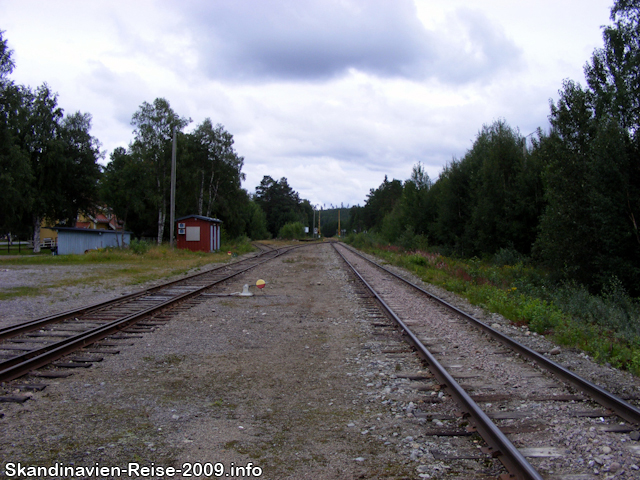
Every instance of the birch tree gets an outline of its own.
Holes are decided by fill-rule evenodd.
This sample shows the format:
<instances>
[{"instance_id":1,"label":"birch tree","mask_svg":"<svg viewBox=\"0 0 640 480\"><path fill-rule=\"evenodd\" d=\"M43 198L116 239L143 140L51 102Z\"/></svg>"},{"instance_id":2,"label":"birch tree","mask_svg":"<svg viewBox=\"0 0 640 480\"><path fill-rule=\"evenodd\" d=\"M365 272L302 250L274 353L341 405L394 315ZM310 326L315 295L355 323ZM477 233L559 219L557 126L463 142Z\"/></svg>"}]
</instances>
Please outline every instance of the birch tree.
<instances>
[{"instance_id":1,"label":"birch tree","mask_svg":"<svg viewBox=\"0 0 640 480\"><path fill-rule=\"evenodd\" d=\"M243 157L238 156L233 147L234 143L233 136L220 124L213 126L210 118L206 118L192 133L193 143L193 155L198 173L199 181L197 204L198 215L210 216L223 186L227 183L231 182L235 188L239 188L239 182L245 178L245 174L241 172L244 161Z\"/></svg>"},{"instance_id":2,"label":"birch tree","mask_svg":"<svg viewBox=\"0 0 640 480\"><path fill-rule=\"evenodd\" d=\"M166 99L157 97L152 104L144 102L133 116L131 122L134 127L134 140L130 147L132 154L140 157L154 181L155 190L152 197L157 213L157 243L162 244L170 194L171 152L173 129L180 131L192 120L179 116L175 113Z\"/></svg>"}]
</instances>

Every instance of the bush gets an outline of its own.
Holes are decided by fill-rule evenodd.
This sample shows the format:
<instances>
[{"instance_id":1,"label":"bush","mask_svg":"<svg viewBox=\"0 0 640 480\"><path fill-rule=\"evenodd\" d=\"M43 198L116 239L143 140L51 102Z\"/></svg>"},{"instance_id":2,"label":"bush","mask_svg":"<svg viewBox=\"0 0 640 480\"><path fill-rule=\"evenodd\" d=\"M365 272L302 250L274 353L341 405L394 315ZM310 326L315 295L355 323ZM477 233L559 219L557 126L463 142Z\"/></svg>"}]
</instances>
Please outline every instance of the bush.
<instances>
[{"instance_id":1,"label":"bush","mask_svg":"<svg viewBox=\"0 0 640 480\"><path fill-rule=\"evenodd\" d=\"M254 250L254 248L251 243L251 239L245 235L242 235L233 240L228 240L222 243L221 252L231 251L239 255L250 252Z\"/></svg>"},{"instance_id":2,"label":"bush","mask_svg":"<svg viewBox=\"0 0 640 480\"><path fill-rule=\"evenodd\" d=\"M524 256L515 250L511 248L501 248L494 256L493 260L493 264L497 266L514 265L521 263L525 260Z\"/></svg>"},{"instance_id":3,"label":"bush","mask_svg":"<svg viewBox=\"0 0 640 480\"><path fill-rule=\"evenodd\" d=\"M131 242L129 246L129 247L134 253L139 255L143 255L148 252L148 251L150 247L148 243L134 238Z\"/></svg>"},{"instance_id":4,"label":"bush","mask_svg":"<svg viewBox=\"0 0 640 480\"><path fill-rule=\"evenodd\" d=\"M599 296L589 293L586 287L575 284L568 284L555 290L552 295L555 303L572 316L592 325L597 325L604 329L615 333L615 337L631 344L640 345L640 304L626 293L617 279L613 278L609 284L605 286L603 294Z\"/></svg>"},{"instance_id":5,"label":"bush","mask_svg":"<svg viewBox=\"0 0 640 480\"><path fill-rule=\"evenodd\" d=\"M349 234L345 240L345 242L349 244L358 249L373 248L380 243L378 239L373 235L369 233L365 232L361 232L356 234Z\"/></svg>"},{"instance_id":6,"label":"bush","mask_svg":"<svg viewBox=\"0 0 640 480\"><path fill-rule=\"evenodd\" d=\"M426 258L421 255L416 254L408 256L408 260L409 262L419 266L426 267L428 263Z\"/></svg>"},{"instance_id":7,"label":"bush","mask_svg":"<svg viewBox=\"0 0 640 480\"><path fill-rule=\"evenodd\" d=\"M299 239L305 237L304 226L299 222L290 222L282 226L279 232L278 237L284 239Z\"/></svg>"}]
</instances>

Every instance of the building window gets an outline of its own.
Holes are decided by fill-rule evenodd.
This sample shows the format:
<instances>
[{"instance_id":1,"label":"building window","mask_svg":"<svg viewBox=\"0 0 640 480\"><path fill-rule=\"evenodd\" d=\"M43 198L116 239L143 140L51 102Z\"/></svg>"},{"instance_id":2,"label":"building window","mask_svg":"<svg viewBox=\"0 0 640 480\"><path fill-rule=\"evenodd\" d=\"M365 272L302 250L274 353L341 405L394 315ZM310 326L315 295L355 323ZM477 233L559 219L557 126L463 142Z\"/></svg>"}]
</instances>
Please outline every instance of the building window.
<instances>
[{"instance_id":1,"label":"building window","mask_svg":"<svg viewBox=\"0 0 640 480\"><path fill-rule=\"evenodd\" d=\"M187 226L186 229L186 241L200 241L200 227L198 226L193 227Z\"/></svg>"}]
</instances>

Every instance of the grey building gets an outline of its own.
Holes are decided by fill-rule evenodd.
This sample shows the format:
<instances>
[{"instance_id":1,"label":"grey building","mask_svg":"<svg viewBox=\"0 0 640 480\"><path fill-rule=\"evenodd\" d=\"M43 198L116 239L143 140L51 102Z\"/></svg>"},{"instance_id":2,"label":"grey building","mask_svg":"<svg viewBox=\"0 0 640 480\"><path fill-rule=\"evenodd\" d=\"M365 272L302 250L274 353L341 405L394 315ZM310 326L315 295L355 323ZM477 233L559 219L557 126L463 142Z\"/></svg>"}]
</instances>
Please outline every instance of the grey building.
<instances>
[{"instance_id":1,"label":"grey building","mask_svg":"<svg viewBox=\"0 0 640 480\"><path fill-rule=\"evenodd\" d=\"M53 227L52 229L58 231L57 249L57 253L61 255L70 254L82 254L90 250L111 247L122 247L130 244L131 236L131 232L127 232L99 229L91 229L64 227Z\"/></svg>"}]
</instances>

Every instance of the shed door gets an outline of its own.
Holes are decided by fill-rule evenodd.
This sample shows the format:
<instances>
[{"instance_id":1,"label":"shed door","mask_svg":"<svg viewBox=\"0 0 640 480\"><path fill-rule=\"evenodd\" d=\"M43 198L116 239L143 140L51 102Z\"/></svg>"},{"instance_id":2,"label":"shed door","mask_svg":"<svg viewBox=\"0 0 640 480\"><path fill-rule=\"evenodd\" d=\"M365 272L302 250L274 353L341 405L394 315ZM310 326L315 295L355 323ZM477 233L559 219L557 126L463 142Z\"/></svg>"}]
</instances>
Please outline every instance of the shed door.
<instances>
[{"instance_id":1,"label":"shed door","mask_svg":"<svg viewBox=\"0 0 640 480\"><path fill-rule=\"evenodd\" d=\"M210 226L210 252L213 252L214 250L214 227L212 223Z\"/></svg>"}]
</instances>

